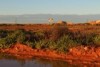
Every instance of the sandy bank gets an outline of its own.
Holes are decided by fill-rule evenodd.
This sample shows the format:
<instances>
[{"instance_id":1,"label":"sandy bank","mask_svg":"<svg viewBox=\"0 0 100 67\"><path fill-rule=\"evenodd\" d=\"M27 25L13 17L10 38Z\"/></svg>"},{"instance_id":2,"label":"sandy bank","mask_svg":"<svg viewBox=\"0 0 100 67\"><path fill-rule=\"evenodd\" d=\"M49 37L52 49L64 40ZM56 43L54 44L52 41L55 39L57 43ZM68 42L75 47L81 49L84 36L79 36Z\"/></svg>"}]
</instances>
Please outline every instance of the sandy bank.
<instances>
[{"instance_id":1,"label":"sandy bank","mask_svg":"<svg viewBox=\"0 0 100 67\"><path fill-rule=\"evenodd\" d=\"M95 48L97 47L91 47L87 46L87 47L80 46L73 48L70 49L68 53L58 53L57 51L51 50L46 50L32 49L31 47L21 44L17 44L19 43L15 44L16 45L9 47L11 48L5 49L1 49L0 52L3 53L4 53L15 56L16 57L22 59L30 59L34 57L40 57L48 59L56 60L60 59L58 60L62 60L72 63L86 63L91 64L92 63L99 64L100 66L100 47Z\"/></svg>"}]
</instances>

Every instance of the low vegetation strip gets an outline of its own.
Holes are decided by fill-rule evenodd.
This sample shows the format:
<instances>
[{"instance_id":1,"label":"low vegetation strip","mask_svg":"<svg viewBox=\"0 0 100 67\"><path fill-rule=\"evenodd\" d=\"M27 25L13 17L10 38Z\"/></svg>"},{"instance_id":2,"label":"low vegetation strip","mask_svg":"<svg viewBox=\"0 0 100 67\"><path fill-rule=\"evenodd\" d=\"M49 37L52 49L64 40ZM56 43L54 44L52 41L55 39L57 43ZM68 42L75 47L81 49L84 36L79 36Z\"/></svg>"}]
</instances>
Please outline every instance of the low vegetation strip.
<instances>
[{"instance_id":1,"label":"low vegetation strip","mask_svg":"<svg viewBox=\"0 0 100 67\"><path fill-rule=\"evenodd\" d=\"M52 25L51 29L47 30L42 30L34 31L36 32L29 30L31 31L27 31L23 29L15 30L14 31L10 30L0 30L0 48L8 48L14 44L17 43L25 44L35 49L46 49L55 50L59 52L66 52L64 53L68 52L68 51L70 48L83 45L84 46L92 46L96 47L100 45L100 34L94 33L83 33L79 31L75 32L72 31L68 29L69 28L65 25Z\"/></svg>"},{"instance_id":2,"label":"low vegetation strip","mask_svg":"<svg viewBox=\"0 0 100 67\"><path fill-rule=\"evenodd\" d=\"M93 33L95 32L90 33L84 32L84 33L80 31L73 31L70 29L69 29L67 25L59 24L61 25L57 24L55 25L51 25L51 27L48 31L48 29L42 30L41 29L36 31L30 30L21 29L15 30L0 30L0 44L1 52L7 53L10 54L14 54L16 56L21 56L30 57L30 58L34 56L40 56L51 57L51 53L53 58L58 57L56 58L67 59L79 59L80 57L80 61L83 58L88 57L90 59L88 60L93 59L95 59L90 61L96 61L96 58L98 58L100 54L99 55L100 39L100 34L96 33L97 32ZM22 44L20 45L18 45L18 44ZM16 46L16 42L17 44ZM28 55L30 56L27 56Z\"/></svg>"}]
</instances>

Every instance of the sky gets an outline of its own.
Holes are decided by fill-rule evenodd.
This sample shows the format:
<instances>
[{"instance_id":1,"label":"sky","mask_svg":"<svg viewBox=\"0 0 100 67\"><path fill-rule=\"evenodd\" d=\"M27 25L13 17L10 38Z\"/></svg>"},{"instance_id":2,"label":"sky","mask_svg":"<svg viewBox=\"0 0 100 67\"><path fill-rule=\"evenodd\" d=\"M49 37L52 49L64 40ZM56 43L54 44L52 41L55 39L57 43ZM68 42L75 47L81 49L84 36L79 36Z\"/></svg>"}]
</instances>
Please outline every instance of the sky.
<instances>
[{"instance_id":1,"label":"sky","mask_svg":"<svg viewBox=\"0 0 100 67\"><path fill-rule=\"evenodd\" d=\"M100 14L100 0L0 0L0 15L15 15L30 14L73 14L71 15L76 14L80 15L95 14Z\"/></svg>"}]
</instances>

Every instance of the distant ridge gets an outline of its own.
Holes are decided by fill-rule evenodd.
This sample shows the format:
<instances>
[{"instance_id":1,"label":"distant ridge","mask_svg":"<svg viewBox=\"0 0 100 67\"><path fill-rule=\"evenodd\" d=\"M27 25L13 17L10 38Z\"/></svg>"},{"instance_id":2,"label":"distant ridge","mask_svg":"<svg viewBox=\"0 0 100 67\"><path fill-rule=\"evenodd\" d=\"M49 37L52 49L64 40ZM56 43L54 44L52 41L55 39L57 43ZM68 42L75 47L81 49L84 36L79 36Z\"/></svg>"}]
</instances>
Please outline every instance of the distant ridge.
<instances>
[{"instance_id":1,"label":"distant ridge","mask_svg":"<svg viewBox=\"0 0 100 67\"><path fill-rule=\"evenodd\" d=\"M32 24L37 23L35 24L40 23L48 23L48 19L51 18L53 18L55 22L59 20L68 21L76 23L84 23L88 21L99 20L100 18L100 14L88 15L66 15L52 14L26 14L24 15L0 15L0 23L14 23L21 24L19 23L23 24L26 23L24 24L30 23L34 23Z\"/></svg>"}]
</instances>

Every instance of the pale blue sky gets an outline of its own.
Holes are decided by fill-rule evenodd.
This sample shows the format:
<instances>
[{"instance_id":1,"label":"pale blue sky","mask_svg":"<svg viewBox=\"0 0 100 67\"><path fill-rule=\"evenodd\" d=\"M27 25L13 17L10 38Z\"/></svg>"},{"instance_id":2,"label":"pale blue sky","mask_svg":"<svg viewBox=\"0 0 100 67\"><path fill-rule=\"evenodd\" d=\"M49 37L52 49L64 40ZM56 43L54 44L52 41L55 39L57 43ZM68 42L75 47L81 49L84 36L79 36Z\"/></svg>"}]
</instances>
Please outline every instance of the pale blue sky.
<instances>
[{"instance_id":1,"label":"pale blue sky","mask_svg":"<svg viewBox=\"0 0 100 67\"><path fill-rule=\"evenodd\" d=\"M30 14L83 14L81 15L88 14L100 14L100 0L0 0L0 15L15 15Z\"/></svg>"}]
</instances>

